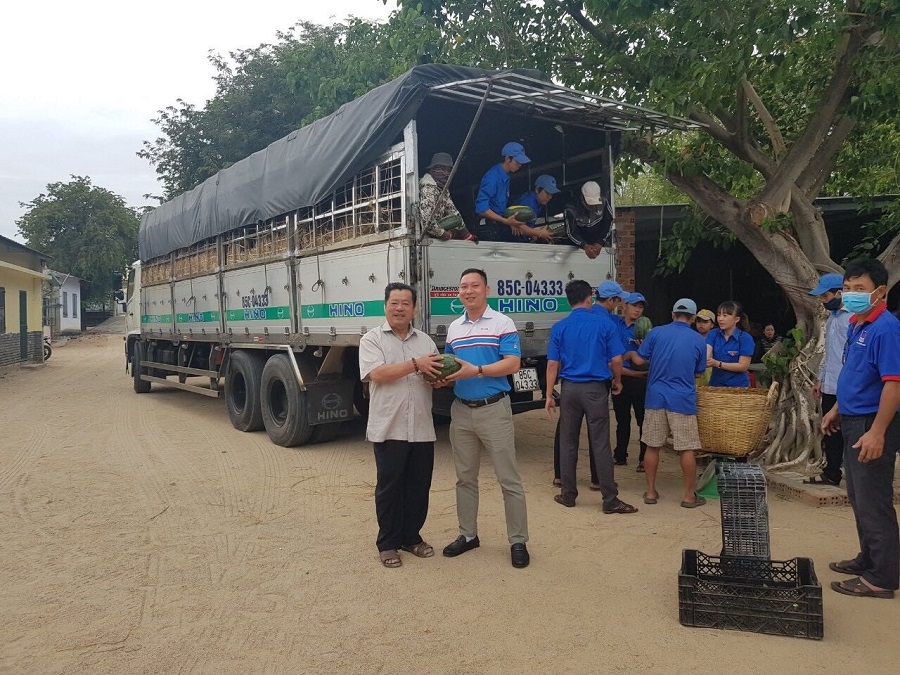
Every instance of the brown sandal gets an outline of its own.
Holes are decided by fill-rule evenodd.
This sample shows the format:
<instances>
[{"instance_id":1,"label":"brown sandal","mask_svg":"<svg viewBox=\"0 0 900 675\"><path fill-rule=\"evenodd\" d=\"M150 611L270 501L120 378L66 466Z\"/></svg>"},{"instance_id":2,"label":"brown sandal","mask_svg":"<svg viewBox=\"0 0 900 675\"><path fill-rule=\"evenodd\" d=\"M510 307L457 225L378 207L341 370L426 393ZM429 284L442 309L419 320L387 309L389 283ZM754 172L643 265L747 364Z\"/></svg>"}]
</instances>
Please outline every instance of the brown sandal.
<instances>
[{"instance_id":1,"label":"brown sandal","mask_svg":"<svg viewBox=\"0 0 900 675\"><path fill-rule=\"evenodd\" d=\"M401 567L402 563L397 550L392 549L379 552L379 557L381 562L384 567L391 568Z\"/></svg>"},{"instance_id":2,"label":"brown sandal","mask_svg":"<svg viewBox=\"0 0 900 675\"><path fill-rule=\"evenodd\" d=\"M422 541L414 545L401 545L401 550L407 551L420 558L428 558L434 555L434 548L424 541Z\"/></svg>"}]
</instances>

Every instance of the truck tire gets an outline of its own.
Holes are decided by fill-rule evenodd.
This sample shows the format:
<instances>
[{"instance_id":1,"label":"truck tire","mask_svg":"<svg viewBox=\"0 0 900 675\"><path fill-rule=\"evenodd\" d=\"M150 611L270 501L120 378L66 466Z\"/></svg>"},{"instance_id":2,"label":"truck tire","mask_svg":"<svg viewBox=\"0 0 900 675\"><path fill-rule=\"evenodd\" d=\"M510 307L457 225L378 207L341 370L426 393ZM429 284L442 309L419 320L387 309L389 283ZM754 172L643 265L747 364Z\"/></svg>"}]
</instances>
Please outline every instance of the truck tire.
<instances>
[{"instance_id":1,"label":"truck tire","mask_svg":"<svg viewBox=\"0 0 900 675\"><path fill-rule=\"evenodd\" d=\"M151 382L142 380L140 376L142 371L141 364L143 357L143 344L139 341L135 341L133 345L131 359L131 372L133 380L133 386L134 392L139 394L148 393L151 389Z\"/></svg>"},{"instance_id":2,"label":"truck tire","mask_svg":"<svg viewBox=\"0 0 900 675\"><path fill-rule=\"evenodd\" d=\"M292 447L306 444L311 438L313 427L309 424L306 392L301 390L288 357L284 354L278 354L270 358L266 363L262 373L260 404L265 428L272 442L283 447Z\"/></svg>"},{"instance_id":3,"label":"truck tire","mask_svg":"<svg viewBox=\"0 0 900 675\"><path fill-rule=\"evenodd\" d=\"M261 377L265 364L264 354L242 350L232 352L229 369L226 376L225 389L226 405L230 421L236 429L247 432L261 430L264 426L260 404Z\"/></svg>"}]
</instances>

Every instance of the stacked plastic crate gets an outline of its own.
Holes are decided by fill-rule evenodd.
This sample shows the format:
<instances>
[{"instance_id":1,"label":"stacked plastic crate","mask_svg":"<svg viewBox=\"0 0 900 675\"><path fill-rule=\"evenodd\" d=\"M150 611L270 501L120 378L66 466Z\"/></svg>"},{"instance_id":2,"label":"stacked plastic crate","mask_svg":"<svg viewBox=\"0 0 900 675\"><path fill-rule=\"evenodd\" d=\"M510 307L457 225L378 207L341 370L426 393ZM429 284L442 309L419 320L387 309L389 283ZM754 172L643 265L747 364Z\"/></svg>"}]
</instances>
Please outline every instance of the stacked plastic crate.
<instances>
[{"instance_id":1,"label":"stacked plastic crate","mask_svg":"<svg viewBox=\"0 0 900 675\"><path fill-rule=\"evenodd\" d=\"M738 630L819 639L823 638L823 619L821 587L816 577L812 560L804 558L781 561L771 560L765 477L759 465L720 462L717 476L722 516L722 550L720 556L710 556L695 550L684 549L679 580L679 618L682 625Z\"/></svg>"}]
</instances>

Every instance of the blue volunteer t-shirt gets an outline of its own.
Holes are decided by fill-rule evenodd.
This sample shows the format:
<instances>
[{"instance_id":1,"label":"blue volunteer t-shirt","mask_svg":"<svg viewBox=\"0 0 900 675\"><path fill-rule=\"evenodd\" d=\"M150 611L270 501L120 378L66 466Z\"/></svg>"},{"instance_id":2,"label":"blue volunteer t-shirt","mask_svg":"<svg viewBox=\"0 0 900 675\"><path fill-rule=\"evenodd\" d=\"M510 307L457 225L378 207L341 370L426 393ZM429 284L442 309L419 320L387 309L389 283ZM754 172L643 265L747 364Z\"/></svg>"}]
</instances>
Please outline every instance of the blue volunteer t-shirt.
<instances>
[{"instance_id":1,"label":"blue volunteer t-shirt","mask_svg":"<svg viewBox=\"0 0 900 675\"><path fill-rule=\"evenodd\" d=\"M564 319L556 323L551 330L547 359L560 362L559 379L575 382L587 382L609 380L613 377L608 364L611 359L622 354L623 350L614 326L589 310L582 308L576 308Z\"/></svg>"},{"instance_id":2,"label":"blue volunteer t-shirt","mask_svg":"<svg viewBox=\"0 0 900 675\"><path fill-rule=\"evenodd\" d=\"M686 323L674 320L672 323L656 327L650 332L637 350L638 355L650 361L645 403L646 409L660 409L687 415L697 415L697 404L695 375L704 374L706 367L706 344L703 338Z\"/></svg>"},{"instance_id":3,"label":"blue volunteer t-shirt","mask_svg":"<svg viewBox=\"0 0 900 675\"><path fill-rule=\"evenodd\" d=\"M855 316L850 319L845 350L844 363L837 382L837 404L840 415L872 415L877 413L884 381L900 381L900 320L889 312L885 311L886 305L882 304L861 324L857 324Z\"/></svg>"},{"instance_id":4,"label":"blue volunteer t-shirt","mask_svg":"<svg viewBox=\"0 0 900 675\"><path fill-rule=\"evenodd\" d=\"M474 322L469 320L467 313L453 321L448 328L445 353L454 354L460 359L476 365L485 366L499 361L506 355L521 356L520 339L514 322L502 313L487 307L481 317ZM506 376L495 377L485 375L459 380L454 383L454 392L457 397L468 400L476 400L490 397L510 389L509 381Z\"/></svg>"},{"instance_id":5,"label":"blue volunteer t-shirt","mask_svg":"<svg viewBox=\"0 0 900 675\"><path fill-rule=\"evenodd\" d=\"M622 344L626 351L633 350L637 348L635 337L635 322L628 326L624 318L616 315L612 317L616 324ZM626 359L623 363L623 368L633 369L632 363Z\"/></svg>"},{"instance_id":6,"label":"blue volunteer t-shirt","mask_svg":"<svg viewBox=\"0 0 900 675\"><path fill-rule=\"evenodd\" d=\"M730 338L726 338L723 331L719 328L715 328L706 336L706 343L712 346L712 358L723 363L738 363L741 356L747 356L752 357L755 351L755 344L752 335L736 327ZM749 375L746 371L741 373L725 371L720 368L713 368L708 386L731 387L749 387L750 381Z\"/></svg>"},{"instance_id":7,"label":"blue volunteer t-shirt","mask_svg":"<svg viewBox=\"0 0 900 675\"><path fill-rule=\"evenodd\" d=\"M487 171L482 178L475 202L475 211L477 215L489 209L498 215L502 216L508 205L509 197L510 176L504 170L501 164L496 164Z\"/></svg>"}]
</instances>

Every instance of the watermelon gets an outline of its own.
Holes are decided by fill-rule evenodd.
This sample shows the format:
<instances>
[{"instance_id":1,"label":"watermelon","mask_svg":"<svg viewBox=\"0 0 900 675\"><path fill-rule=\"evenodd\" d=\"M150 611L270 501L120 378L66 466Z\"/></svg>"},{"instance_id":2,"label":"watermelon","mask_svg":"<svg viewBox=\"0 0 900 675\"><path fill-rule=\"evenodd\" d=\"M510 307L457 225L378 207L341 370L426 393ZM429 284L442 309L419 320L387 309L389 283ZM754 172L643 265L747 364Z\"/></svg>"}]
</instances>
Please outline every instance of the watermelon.
<instances>
[{"instance_id":1,"label":"watermelon","mask_svg":"<svg viewBox=\"0 0 900 675\"><path fill-rule=\"evenodd\" d=\"M641 316L635 323L634 328L634 341L637 342L644 340L653 327L651 320L645 316ZM632 370L641 371L645 371L649 369L649 364L647 363L640 365L632 363L631 366Z\"/></svg>"},{"instance_id":2,"label":"watermelon","mask_svg":"<svg viewBox=\"0 0 900 675\"><path fill-rule=\"evenodd\" d=\"M465 225L461 216L457 215L448 215L438 221L438 225L445 231L449 231L465 229Z\"/></svg>"},{"instance_id":3,"label":"watermelon","mask_svg":"<svg viewBox=\"0 0 900 675\"><path fill-rule=\"evenodd\" d=\"M452 354L441 354L442 362L442 368L440 372L437 376L431 376L427 374L423 374L424 379L427 381L432 382L443 379L452 374L460 370L461 367Z\"/></svg>"},{"instance_id":4,"label":"watermelon","mask_svg":"<svg viewBox=\"0 0 900 675\"><path fill-rule=\"evenodd\" d=\"M645 316L641 316L635 323L634 330L635 340L641 340L645 339L647 335L653 327L651 320Z\"/></svg>"},{"instance_id":5,"label":"watermelon","mask_svg":"<svg viewBox=\"0 0 900 675\"><path fill-rule=\"evenodd\" d=\"M503 215L506 219L513 216L520 222L529 222L535 220L536 216L535 212L530 207L521 205L519 206L511 206L504 211Z\"/></svg>"}]
</instances>

